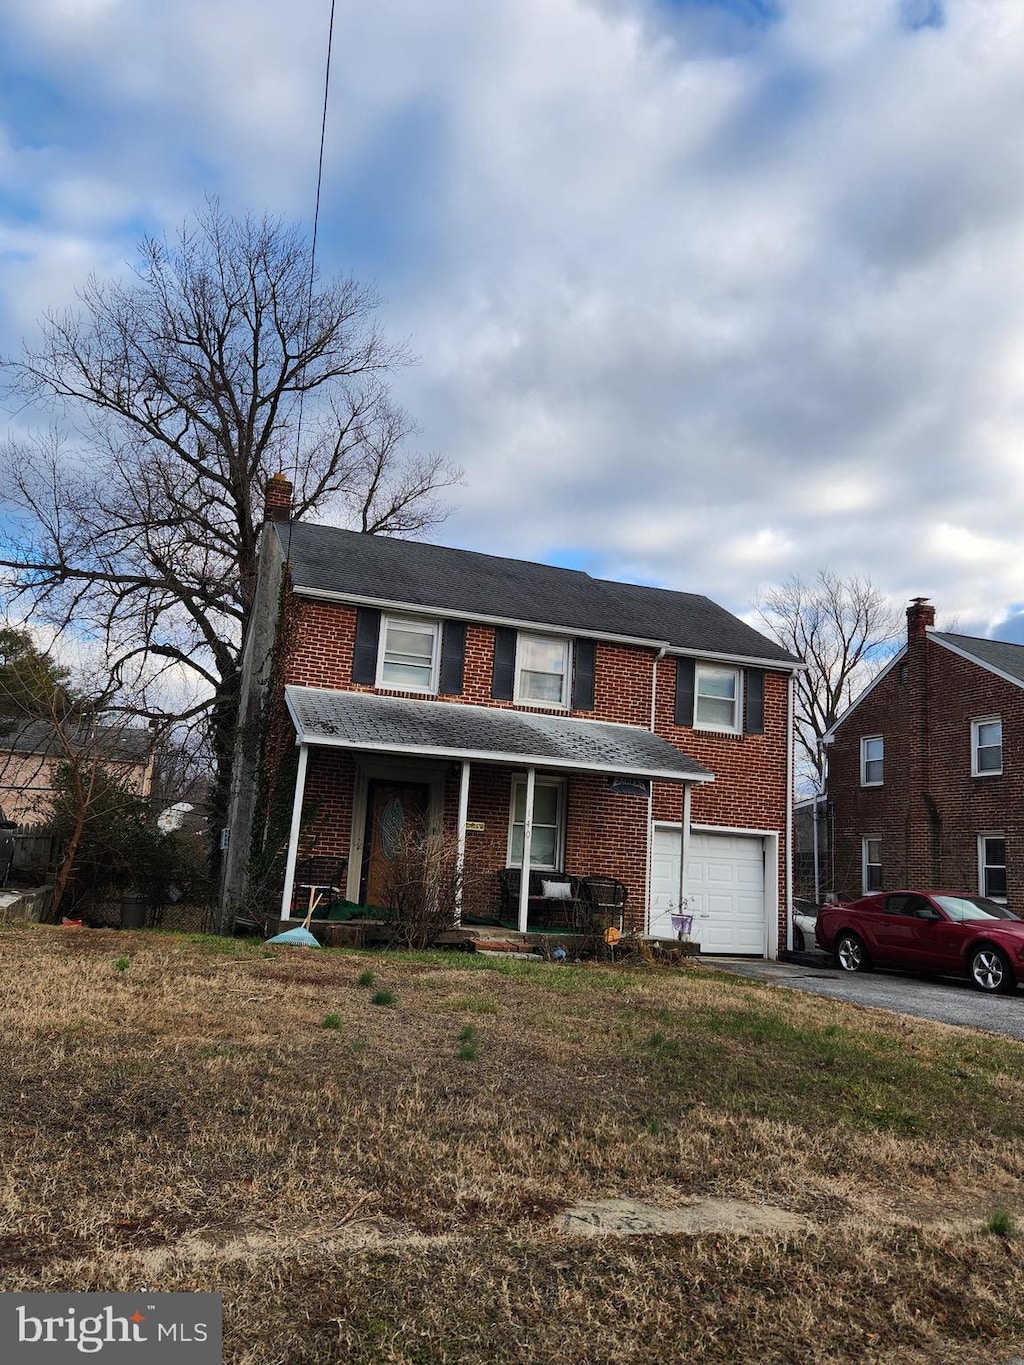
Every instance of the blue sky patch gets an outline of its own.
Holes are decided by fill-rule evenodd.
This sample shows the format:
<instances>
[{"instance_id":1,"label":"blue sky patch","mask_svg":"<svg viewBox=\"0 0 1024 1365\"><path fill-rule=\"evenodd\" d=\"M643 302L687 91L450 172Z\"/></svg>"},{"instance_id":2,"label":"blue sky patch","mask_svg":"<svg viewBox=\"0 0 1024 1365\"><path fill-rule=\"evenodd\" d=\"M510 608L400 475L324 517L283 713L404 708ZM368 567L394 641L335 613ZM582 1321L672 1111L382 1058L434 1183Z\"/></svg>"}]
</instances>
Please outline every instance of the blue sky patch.
<instances>
[{"instance_id":1,"label":"blue sky patch","mask_svg":"<svg viewBox=\"0 0 1024 1365\"><path fill-rule=\"evenodd\" d=\"M903 21L910 29L939 28L946 22L942 0L901 0L901 10Z\"/></svg>"}]
</instances>

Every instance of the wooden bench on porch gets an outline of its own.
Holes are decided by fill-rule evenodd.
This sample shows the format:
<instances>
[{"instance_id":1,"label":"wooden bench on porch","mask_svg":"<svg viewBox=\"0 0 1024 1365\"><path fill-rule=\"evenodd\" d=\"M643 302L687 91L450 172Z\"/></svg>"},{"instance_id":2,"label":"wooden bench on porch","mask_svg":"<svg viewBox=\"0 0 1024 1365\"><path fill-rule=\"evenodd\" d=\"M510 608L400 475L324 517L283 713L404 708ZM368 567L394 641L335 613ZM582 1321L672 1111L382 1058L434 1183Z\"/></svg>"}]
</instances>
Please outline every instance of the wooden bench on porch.
<instances>
[{"instance_id":1,"label":"wooden bench on porch","mask_svg":"<svg viewBox=\"0 0 1024 1365\"><path fill-rule=\"evenodd\" d=\"M628 889L618 879L600 876L581 876L534 870L529 872L528 927L547 928L560 926L577 933L602 933L609 927L623 928ZM520 868L503 868L498 871L502 922L514 924L518 922L520 898L521 872Z\"/></svg>"}]
</instances>

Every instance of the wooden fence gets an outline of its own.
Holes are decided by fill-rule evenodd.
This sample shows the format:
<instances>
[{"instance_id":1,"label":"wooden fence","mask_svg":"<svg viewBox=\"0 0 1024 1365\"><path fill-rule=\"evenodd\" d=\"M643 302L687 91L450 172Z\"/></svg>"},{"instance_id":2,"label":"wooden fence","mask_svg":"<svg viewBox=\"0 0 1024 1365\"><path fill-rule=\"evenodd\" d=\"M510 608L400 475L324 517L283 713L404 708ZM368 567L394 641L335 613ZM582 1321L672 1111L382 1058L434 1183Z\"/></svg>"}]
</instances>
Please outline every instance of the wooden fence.
<instances>
[{"instance_id":1,"label":"wooden fence","mask_svg":"<svg viewBox=\"0 0 1024 1365\"><path fill-rule=\"evenodd\" d=\"M55 865L58 851L55 838L49 826L41 824L17 827L14 836L14 853L13 870L15 874L36 878L43 878Z\"/></svg>"}]
</instances>

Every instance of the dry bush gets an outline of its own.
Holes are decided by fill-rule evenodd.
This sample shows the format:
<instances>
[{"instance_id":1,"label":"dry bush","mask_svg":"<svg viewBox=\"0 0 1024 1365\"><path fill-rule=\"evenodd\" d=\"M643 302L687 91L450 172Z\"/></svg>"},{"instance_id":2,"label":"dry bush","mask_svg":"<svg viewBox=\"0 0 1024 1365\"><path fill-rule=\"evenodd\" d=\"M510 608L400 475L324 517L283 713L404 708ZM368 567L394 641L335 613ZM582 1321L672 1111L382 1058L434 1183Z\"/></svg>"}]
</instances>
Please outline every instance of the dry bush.
<instances>
[{"instance_id":1,"label":"dry bush","mask_svg":"<svg viewBox=\"0 0 1024 1365\"><path fill-rule=\"evenodd\" d=\"M408 821L395 837L395 851L388 865L385 882L384 907L388 913L391 932L389 946L420 950L432 948L442 934L457 927L466 874L459 864L458 837L442 831L431 831L420 821Z\"/></svg>"}]
</instances>

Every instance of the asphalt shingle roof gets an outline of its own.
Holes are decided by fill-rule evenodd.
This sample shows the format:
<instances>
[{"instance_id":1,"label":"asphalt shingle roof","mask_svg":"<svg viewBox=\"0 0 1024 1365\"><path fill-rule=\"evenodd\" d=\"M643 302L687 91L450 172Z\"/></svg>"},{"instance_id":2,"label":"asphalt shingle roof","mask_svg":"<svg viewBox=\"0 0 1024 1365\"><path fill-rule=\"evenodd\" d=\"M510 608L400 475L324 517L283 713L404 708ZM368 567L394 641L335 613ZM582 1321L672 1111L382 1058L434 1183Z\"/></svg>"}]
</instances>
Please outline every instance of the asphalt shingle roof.
<instances>
[{"instance_id":1,"label":"asphalt shingle roof","mask_svg":"<svg viewBox=\"0 0 1024 1365\"><path fill-rule=\"evenodd\" d=\"M597 772L665 780L710 780L711 772L651 732L636 727L492 707L387 697L374 694L292 686L286 688L286 699L300 742L350 748L412 753L447 758L514 762L543 768Z\"/></svg>"},{"instance_id":2,"label":"asphalt shingle roof","mask_svg":"<svg viewBox=\"0 0 1024 1365\"><path fill-rule=\"evenodd\" d=\"M797 662L792 654L702 595L596 579L581 571L389 537L371 536L336 528L298 522L273 524L290 561L294 587L481 617L561 627L580 634L595 632L669 643L678 648L791 664Z\"/></svg>"},{"instance_id":3,"label":"asphalt shingle roof","mask_svg":"<svg viewBox=\"0 0 1024 1365\"><path fill-rule=\"evenodd\" d=\"M134 763L143 761L152 745L153 735L148 729L133 727L100 727L93 731L68 727L61 737L50 722L0 715L0 752L31 754L61 758L66 754L66 744L76 751L86 753L91 752L104 761Z\"/></svg>"},{"instance_id":4,"label":"asphalt shingle roof","mask_svg":"<svg viewBox=\"0 0 1024 1365\"><path fill-rule=\"evenodd\" d=\"M947 642L963 652L971 655L984 665L999 669L1024 683L1024 645L1015 644L996 640L944 632L930 632L931 638Z\"/></svg>"}]
</instances>

